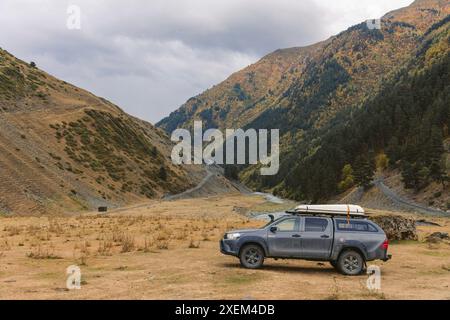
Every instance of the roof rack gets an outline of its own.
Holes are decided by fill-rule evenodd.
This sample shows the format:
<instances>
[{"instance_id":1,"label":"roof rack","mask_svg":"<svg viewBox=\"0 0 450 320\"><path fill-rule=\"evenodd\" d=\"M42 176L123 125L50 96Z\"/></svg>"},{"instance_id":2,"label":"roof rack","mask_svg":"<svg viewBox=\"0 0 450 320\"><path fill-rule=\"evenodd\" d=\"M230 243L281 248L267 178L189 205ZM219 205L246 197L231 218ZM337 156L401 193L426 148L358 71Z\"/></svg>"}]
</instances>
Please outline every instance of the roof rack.
<instances>
[{"instance_id":1,"label":"roof rack","mask_svg":"<svg viewBox=\"0 0 450 320\"><path fill-rule=\"evenodd\" d=\"M294 210L289 210L285 212L291 214L314 215L342 216L353 217L351 218L361 217L365 217L365 212L363 208L357 205L346 205L337 204L333 205L301 205L297 206Z\"/></svg>"}]
</instances>

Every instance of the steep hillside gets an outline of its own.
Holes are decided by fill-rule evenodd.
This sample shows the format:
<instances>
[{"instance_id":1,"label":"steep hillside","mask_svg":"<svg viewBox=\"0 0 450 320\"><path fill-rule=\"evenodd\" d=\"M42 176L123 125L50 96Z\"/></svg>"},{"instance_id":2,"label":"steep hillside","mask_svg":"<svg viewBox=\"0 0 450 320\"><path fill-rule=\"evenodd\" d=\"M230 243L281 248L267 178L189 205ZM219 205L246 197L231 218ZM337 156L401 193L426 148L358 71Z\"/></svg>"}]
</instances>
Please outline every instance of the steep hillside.
<instances>
[{"instance_id":1,"label":"steep hillside","mask_svg":"<svg viewBox=\"0 0 450 320\"><path fill-rule=\"evenodd\" d=\"M279 50L263 58L258 62L232 75L228 79L199 95L190 99L182 106L168 117L160 121L157 125L169 132L179 127L188 127L194 119L201 119L207 127L227 127L232 128L242 126L248 123L267 108L278 103L280 98L289 87L296 75L303 72L310 58L322 48L323 44L319 44L311 47Z\"/></svg>"},{"instance_id":2,"label":"steep hillside","mask_svg":"<svg viewBox=\"0 0 450 320\"><path fill-rule=\"evenodd\" d=\"M189 127L194 119L202 119L207 127L279 128L281 132L281 168L278 175L262 177L252 168L241 168L240 178L255 189L270 189L292 198L316 201L337 193L343 167L347 163L353 163L349 156L380 152L385 144L370 144L370 132L360 138L361 132L353 132L344 138L352 142L354 137L363 145L366 138L368 146L351 145L357 150L341 157L334 155L334 149L326 153L320 150L327 135L337 151L345 149L339 144L347 141L332 141L331 133L338 124L345 126L353 125L349 120L360 110L369 108L371 101L382 98L388 88L396 84L402 75L408 74L408 69L423 73L432 65L442 61L433 57L437 54L442 58L447 50L446 30L449 21L450 1L418 0L408 7L391 12L382 17L382 30L370 30L365 23L361 23L325 41L309 47L278 50L245 69L234 74L222 83L189 100L186 104L157 124L169 132L177 127ZM370 120L375 114L369 114L362 121ZM407 87L405 95L413 95ZM446 90L439 85L438 90Z\"/></svg>"},{"instance_id":3,"label":"steep hillside","mask_svg":"<svg viewBox=\"0 0 450 320\"><path fill-rule=\"evenodd\" d=\"M255 174L253 168L247 168L241 176L254 187L273 187L277 186L276 190L289 197L318 201L344 190L353 184L357 184L368 187L376 168L383 170L400 170L405 187L416 192L423 191L432 181L440 184L440 192L447 194L449 186L450 167L447 159L450 151L445 140L449 138L450 116L450 18L447 21L433 26L414 51L409 60L393 77L382 85L378 94L364 102L361 107L340 111L331 121L319 128L307 131L304 137L291 151L282 155L282 165L278 176L261 178Z\"/></svg>"},{"instance_id":4,"label":"steep hillside","mask_svg":"<svg viewBox=\"0 0 450 320\"><path fill-rule=\"evenodd\" d=\"M182 106L168 117L156 124L169 132L178 127L188 127L194 119L202 119L207 127L234 127L250 125L254 127L272 127L274 120L284 132L292 130L292 134L301 134L303 130L313 126L319 126L332 117L339 110L348 106L358 105L368 97L376 93L380 84L391 76L403 64L408 60L411 54L420 42L421 37L430 26L444 18L450 13L450 5L448 1L428 0L418 0L409 7L392 12L382 18L382 30L369 30L364 22L323 42L307 47L278 50L250 66L232 75L228 79L199 95L190 99Z\"/></svg>"},{"instance_id":5,"label":"steep hillside","mask_svg":"<svg viewBox=\"0 0 450 320\"><path fill-rule=\"evenodd\" d=\"M22 214L64 212L95 208L102 205L115 206L161 197L164 193L177 193L193 186L196 180L188 177L183 168L173 166L169 158L171 142L163 131L130 116L113 104L86 91L59 80L40 70L33 64L28 64L16 58L4 50L0 51L0 213L18 213Z\"/></svg>"}]
</instances>

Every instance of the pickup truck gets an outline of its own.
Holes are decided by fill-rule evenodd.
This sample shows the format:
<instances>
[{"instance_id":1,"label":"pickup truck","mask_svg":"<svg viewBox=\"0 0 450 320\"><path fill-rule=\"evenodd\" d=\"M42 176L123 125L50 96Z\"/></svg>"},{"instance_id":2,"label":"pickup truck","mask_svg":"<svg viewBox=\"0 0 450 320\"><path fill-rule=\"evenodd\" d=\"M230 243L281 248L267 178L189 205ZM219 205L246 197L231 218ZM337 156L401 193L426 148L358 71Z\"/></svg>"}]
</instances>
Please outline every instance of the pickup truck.
<instances>
[{"instance_id":1,"label":"pickup truck","mask_svg":"<svg viewBox=\"0 0 450 320\"><path fill-rule=\"evenodd\" d=\"M388 240L384 231L375 223L365 218L355 217L301 214L294 214L290 213L270 222L260 229L236 230L226 233L220 243L220 249L223 254L239 257L242 267L254 269L262 267L265 258L286 259L300 259L316 261L329 261L332 266L345 275L356 275L365 271L366 261L379 260L388 261L391 257L388 253Z\"/></svg>"}]
</instances>

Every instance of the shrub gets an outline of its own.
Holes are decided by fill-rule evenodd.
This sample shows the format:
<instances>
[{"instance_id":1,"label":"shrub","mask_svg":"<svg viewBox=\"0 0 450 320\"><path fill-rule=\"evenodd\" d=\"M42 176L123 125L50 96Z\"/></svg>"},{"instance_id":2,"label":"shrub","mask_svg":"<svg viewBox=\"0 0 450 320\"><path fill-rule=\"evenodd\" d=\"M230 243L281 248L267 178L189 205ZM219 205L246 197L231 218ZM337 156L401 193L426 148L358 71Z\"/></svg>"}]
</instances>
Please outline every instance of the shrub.
<instances>
[{"instance_id":1,"label":"shrub","mask_svg":"<svg viewBox=\"0 0 450 320\"><path fill-rule=\"evenodd\" d=\"M134 238L130 235L123 235L121 242L122 247L121 252L124 253L133 251L133 250L135 247L135 242Z\"/></svg>"},{"instance_id":2,"label":"shrub","mask_svg":"<svg viewBox=\"0 0 450 320\"><path fill-rule=\"evenodd\" d=\"M167 240L161 240L157 242L157 248L161 250L168 250L169 248L169 241Z\"/></svg>"},{"instance_id":3,"label":"shrub","mask_svg":"<svg viewBox=\"0 0 450 320\"><path fill-rule=\"evenodd\" d=\"M162 180L166 181L167 179L167 172L165 168L166 167L161 166L158 174L158 177Z\"/></svg>"},{"instance_id":4,"label":"shrub","mask_svg":"<svg viewBox=\"0 0 450 320\"><path fill-rule=\"evenodd\" d=\"M387 168L389 161L389 159L386 154L382 153L378 155L377 156L375 161L376 163L376 168L379 169L383 170Z\"/></svg>"},{"instance_id":5,"label":"shrub","mask_svg":"<svg viewBox=\"0 0 450 320\"><path fill-rule=\"evenodd\" d=\"M195 243L191 238L191 240L189 244L188 248L194 249L198 249L200 246L200 242Z\"/></svg>"}]
</instances>

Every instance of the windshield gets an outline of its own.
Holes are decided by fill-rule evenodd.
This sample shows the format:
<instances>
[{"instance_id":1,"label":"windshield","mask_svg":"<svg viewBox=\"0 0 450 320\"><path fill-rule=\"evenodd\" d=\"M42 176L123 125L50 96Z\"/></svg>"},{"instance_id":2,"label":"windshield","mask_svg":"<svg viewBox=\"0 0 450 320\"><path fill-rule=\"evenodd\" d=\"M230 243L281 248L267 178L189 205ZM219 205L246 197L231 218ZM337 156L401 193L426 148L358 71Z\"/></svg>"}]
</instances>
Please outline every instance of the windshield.
<instances>
[{"instance_id":1,"label":"windshield","mask_svg":"<svg viewBox=\"0 0 450 320\"><path fill-rule=\"evenodd\" d=\"M270 221L260 228L260 229L264 229L273 223L280 220L282 218L286 216L287 215L283 215L277 218L272 221Z\"/></svg>"}]
</instances>

